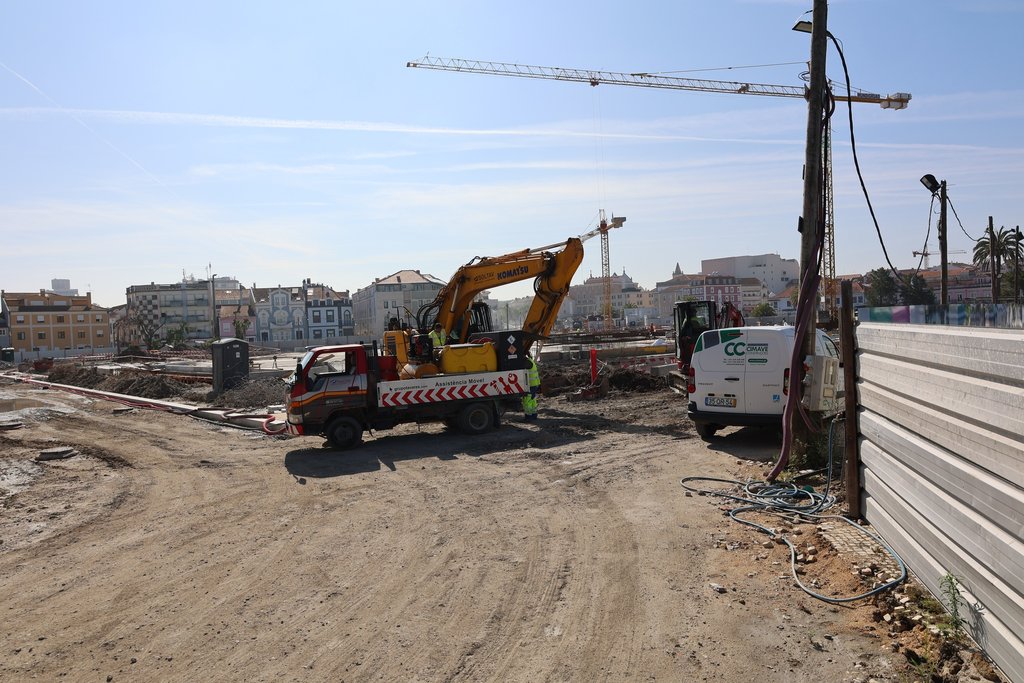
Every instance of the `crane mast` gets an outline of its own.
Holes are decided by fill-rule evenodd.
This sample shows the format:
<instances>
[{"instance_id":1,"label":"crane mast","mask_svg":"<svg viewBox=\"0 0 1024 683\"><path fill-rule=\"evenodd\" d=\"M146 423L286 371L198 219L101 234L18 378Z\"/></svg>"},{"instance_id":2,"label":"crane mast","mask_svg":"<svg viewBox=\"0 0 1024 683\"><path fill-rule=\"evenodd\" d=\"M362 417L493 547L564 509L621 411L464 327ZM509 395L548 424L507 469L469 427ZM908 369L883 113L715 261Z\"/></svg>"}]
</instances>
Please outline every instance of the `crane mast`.
<instances>
[{"instance_id":1,"label":"crane mast","mask_svg":"<svg viewBox=\"0 0 1024 683\"><path fill-rule=\"evenodd\" d=\"M611 284L610 253L608 232L612 229L621 227L627 219L622 216L617 217L613 216L610 222L606 219L605 210L601 209L599 215L599 223L597 227L580 236L581 241L585 241L596 235L600 235L601 241L602 271L602 306L603 322L606 329L612 325Z\"/></svg>"},{"instance_id":2,"label":"crane mast","mask_svg":"<svg viewBox=\"0 0 1024 683\"><path fill-rule=\"evenodd\" d=\"M643 72L630 73L571 68L537 66L511 63L426 56L420 60L407 62L407 67L446 71L587 83L595 87L602 84L638 87L775 97L806 98L807 86L774 85L768 84L673 77ZM823 140L827 178L825 204L823 208L826 223L823 253L823 291L830 316L835 319L837 286L835 274L834 221L832 183L831 125L830 122ZM886 95L858 90L854 90L846 95L834 95L836 102L853 102L877 104L884 109L905 109L912 96L908 93L898 92ZM610 277L608 257L607 231L602 234L602 274L608 294L605 302L606 320L610 320Z\"/></svg>"}]
</instances>

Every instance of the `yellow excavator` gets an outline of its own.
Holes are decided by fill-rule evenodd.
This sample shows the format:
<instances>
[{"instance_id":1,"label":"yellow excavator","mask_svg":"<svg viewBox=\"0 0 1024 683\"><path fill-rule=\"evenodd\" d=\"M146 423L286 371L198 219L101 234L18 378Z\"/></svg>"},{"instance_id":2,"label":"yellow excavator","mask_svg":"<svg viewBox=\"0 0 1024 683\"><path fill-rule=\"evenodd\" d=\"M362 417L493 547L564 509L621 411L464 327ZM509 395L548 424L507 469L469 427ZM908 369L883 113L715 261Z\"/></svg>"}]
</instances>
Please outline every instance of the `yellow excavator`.
<instances>
[{"instance_id":1,"label":"yellow excavator","mask_svg":"<svg viewBox=\"0 0 1024 683\"><path fill-rule=\"evenodd\" d=\"M567 241L493 257L477 257L459 268L433 301L419 309L416 318L419 335L410 336L403 330L387 331L384 338L385 354L395 355L404 375L419 377L446 372L491 371L498 367L498 357L502 359L501 367L525 366L527 354L533 342L550 334L560 307L569 290L572 278L583 259L583 241L594 235L589 234L571 238ZM534 278L535 296L521 329L494 331L486 304L474 300L484 290ZM435 323L439 324L447 343L441 350L435 349L426 336Z\"/></svg>"},{"instance_id":2,"label":"yellow excavator","mask_svg":"<svg viewBox=\"0 0 1024 683\"><path fill-rule=\"evenodd\" d=\"M568 292L571 280L583 259L582 239L574 236L564 243L524 250L496 257L477 257L460 267L431 303L425 305L417 312L417 324L421 331L429 331L435 322L440 323L447 338L466 342L472 332L487 332L491 329L475 329L487 324L489 316L474 315L472 305L480 292L500 286L534 278L535 297L521 329L532 339L549 336L560 306Z\"/></svg>"}]
</instances>

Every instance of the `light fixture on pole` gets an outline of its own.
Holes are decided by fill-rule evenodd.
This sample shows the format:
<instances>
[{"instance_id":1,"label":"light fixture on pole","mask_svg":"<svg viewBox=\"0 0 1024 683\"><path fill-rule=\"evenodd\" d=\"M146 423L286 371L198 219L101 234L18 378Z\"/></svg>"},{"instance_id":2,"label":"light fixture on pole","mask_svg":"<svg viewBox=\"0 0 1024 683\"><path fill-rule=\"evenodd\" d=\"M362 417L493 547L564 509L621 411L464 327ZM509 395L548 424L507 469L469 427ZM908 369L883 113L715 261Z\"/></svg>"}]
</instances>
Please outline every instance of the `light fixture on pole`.
<instances>
[{"instance_id":1,"label":"light fixture on pole","mask_svg":"<svg viewBox=\"0 0 1024 683\"><path fill-rule=\"evenodd\" d=\"M801 20L796 22L792 29L794 31L808 33L812 33L812 22L804 20Z\"/></svg>"},{"instance_id":2,"label":"light fixture on pole","mask_svg":"<svg viewBox=\"0 0 1024 683\"><path fill-rule=\"evenodd\" d=\"M939 302L941 306L946 306L948 302L948 272L947 249L947 185L945 180L939 181L931 174L927 174L921 177L920 182L934 196L938 194L940 205L940 214L938 230L940 253L940 297Z\"/></svg>"}]
</instances>

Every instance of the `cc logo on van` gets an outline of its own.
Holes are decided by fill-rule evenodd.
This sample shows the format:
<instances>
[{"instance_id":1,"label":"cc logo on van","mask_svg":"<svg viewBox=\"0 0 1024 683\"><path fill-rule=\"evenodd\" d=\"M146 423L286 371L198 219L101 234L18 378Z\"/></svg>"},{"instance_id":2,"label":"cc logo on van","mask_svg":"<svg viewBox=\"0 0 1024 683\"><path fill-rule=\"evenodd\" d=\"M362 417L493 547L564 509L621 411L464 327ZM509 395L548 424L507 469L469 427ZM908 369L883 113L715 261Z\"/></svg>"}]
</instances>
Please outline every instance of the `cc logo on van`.
<instances>
[{"instance_id":1,"label":"cc logo on van","mask_svg":"<svg viewBox=\"0 0 1024 683\"><path fill-rule=\"evenodd\" d=\"M724 352L726 356L743 356L745 353L745 342L727 342L724 347Z\"/></svg>"}]
</instances>

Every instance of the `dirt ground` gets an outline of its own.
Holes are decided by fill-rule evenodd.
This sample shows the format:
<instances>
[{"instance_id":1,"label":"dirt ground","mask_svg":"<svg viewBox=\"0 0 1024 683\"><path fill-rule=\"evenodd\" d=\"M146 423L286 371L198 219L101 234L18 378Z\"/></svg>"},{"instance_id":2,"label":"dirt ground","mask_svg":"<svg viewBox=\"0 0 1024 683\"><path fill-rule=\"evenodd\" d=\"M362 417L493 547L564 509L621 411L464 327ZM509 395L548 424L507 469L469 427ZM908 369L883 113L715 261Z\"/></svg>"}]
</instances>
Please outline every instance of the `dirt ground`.
<instances>
[{"instance_id":1,"label":"dirt ground","mask_svg":"<svg viewBox=\"0 0 1024 683\"><path fill-rule=\"evenodd\" d=\"M612 392L603 400L570 402L567 395L542 398L539 421L527 424L508 414L502 429L472 438L432 425L408 425L372 435L356 450L334 453L317 438L276 438L150 410L127 411L117 404L0 379L0 425L21 422L22 428L0 431L0 679L214 681L901 681L928 680L885 626L876 600L838 607L811 598L793 585L787 548L725 517L722 500L685 493L679 479L690 475L761 480L779 445L771 431L727 429L710 445L695 437L680 399L665 388ZM849 559L828 548L809 525L805 537L819 548L819 561L805 567L804 582L817 580L823 591L850 594L864 590ZM40 449L72 445L79 453L67 460L34 461Z\"/></svg>"}]
</instances>

